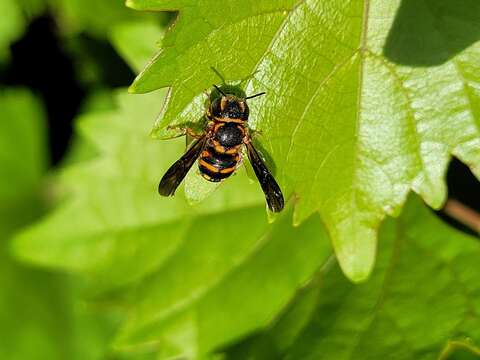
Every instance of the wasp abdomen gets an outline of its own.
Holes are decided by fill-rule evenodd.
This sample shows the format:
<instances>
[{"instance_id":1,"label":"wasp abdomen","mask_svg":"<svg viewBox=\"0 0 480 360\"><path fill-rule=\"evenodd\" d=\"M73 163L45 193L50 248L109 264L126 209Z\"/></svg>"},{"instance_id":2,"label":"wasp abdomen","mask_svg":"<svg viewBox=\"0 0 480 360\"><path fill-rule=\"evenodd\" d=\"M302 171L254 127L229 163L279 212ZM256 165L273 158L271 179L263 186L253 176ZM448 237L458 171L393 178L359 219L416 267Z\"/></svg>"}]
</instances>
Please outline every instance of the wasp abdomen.
<instances>
[{"instance_id":1,"label":"wasp abdomen","mask_svg":"<svg viewBox=\"0 0 480 360\"><path fill-rule=\"evenodd\" d=\"M240 158L239 152L245 135L245 130L242 125L232 122L216 122L212 130L213 135L204 150L201 154L199 160L199 170L203 177L209 181L216 182L220 181L228 177L235 171Z\"/></svg>"},{"instance_id":2,"label":"wasp abdomen","mask_svg":"<svg viewBox=\"0 0 480 360\"><path fill-rule=\"evenodd\" d=\"M217 151L215 146L208 145L201 154L199 160L199 170L203 177L209 181L216 182L220 181L230 176L235 170L240 159L238 151L231 154Z\"/></svg>"}]
</instances>

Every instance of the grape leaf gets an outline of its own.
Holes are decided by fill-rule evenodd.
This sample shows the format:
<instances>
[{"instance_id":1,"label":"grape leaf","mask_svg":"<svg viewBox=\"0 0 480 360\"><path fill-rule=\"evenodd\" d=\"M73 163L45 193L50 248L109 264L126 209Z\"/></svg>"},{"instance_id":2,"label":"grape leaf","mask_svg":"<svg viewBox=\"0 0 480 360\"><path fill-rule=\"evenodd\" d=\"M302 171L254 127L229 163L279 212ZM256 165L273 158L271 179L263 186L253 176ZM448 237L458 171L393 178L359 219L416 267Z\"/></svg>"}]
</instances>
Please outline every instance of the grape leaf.
<instances>
[{"instance_id":1,"label":"grape leaf","mask_svg":"<svg viewBox=\"0 0 480 360\"><path fill-rule=\"evenodd\" d=\"M22 15L21 10L16 3L15 0L2 0L0 3L0 13L6 15L0 23L0 62L5 61L9 56L9 47L11 43L19 37L22 33L24 29L25 25L25 21Z\"/></svg>"},{"instance_id":2,"label":"grape leaf","mask_svg":"<svg viewBox=\"0 0 480 360\"><path fill-rule=\"evenodd\" d=\"M477 239L454 230L440 221L417 200L411 199L399 219L386 221L380 231L378 260L372 276L365 284L353 285L344 279L337 264L324 267L313 282L303 289L292 304L268 331L250 338L232 348L227 355L228 359L394 359L446 359L463 350L480 356L480 284L480 268L476 265L480 254L480 243Z\"/></svg>"},{"instance_id":3,"label":"grape leaf","mask_svg":"<svg viewBox=\"0 0 480 360\"><path fill-rule=\"evenodd\" d=\"M105 296L120 295L122 302L132 312L114 344L119 350L159 348L161 358L173 355L203 355L224 344L266 324L293 296L296 290L309 279L331 253L325 232L317 216L295 229L291 224L291 212L287 212L271 225L266 221L264 198L259 185L251 182L244 174L231 178L218 192L197 206L190 208L180 190L175 198L160 198L156 190L160 176L179 156L185 148L184 140L173 141L161 146L147 137L151 121L166 92L138 96L128 95L124 89L116 94L117 110L84 115L78 122L78 129L98 150L100 157L65 168L61 184L72 191L72 197L51 214L16 236L13 247L16 255L25 261L85 274L91 281L91 294ZM249 299L244 298L246 294L257 294ZM256 296L262 297L263 303L259 305ZM188 337L192 330L197 336Z\"/></svg>"},{"instance_id":4,"label":"grape leaf","mask_svg":"<svg viewBox=\"0 0 480 360\"><path fill-rule=\"evenodd\" d=\"M266 90L268 95L251 101L251 127L262 131L261 143L276 162L278 181L287 195L297 194L293 223L299 224L317 210L327 227L342 269L354 281L364 280L372 269L376 248L377 229L386 215L397 216L411 188L431 206L439 209L446 196L444 173L452 154L470 166L476 175L480 177L480 103L479 99L480 3L474 0L451 1L447 0L396 0L386 3L380 0L326 1L315 0L235 1L147 0L128 0L127 5L135 9L153 11L178 10L180 14L175 24L165 36L162 49L131 86L131 91L140 93L171 86L168 104L157 121L153 135L165 139L167 126L182 126L200 117L204 110L203 90L220 81L209 68L214 65L228 80L239 80L253 74L246 88L248 94Z\"/></svg>"}]
</instances>

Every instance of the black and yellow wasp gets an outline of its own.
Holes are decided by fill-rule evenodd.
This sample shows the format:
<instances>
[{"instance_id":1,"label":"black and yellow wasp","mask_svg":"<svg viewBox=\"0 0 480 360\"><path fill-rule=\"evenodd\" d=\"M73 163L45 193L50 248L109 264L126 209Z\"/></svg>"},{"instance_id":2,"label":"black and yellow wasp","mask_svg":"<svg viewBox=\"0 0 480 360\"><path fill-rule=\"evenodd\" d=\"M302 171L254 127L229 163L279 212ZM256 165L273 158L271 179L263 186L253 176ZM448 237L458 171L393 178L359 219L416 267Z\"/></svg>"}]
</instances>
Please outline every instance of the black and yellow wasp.
<instances>
[{"instance_id":1,"label":"black and yellow wasp","mask_svg":"<svg viewBox=\"0 0 480 360\"><path fill-rule=\"evenodd\" d=\"M158 189L161 196L172 196L190 169L197 159L200 173L207 180L213 182L219 182L233 174L242 160L241 152L242 146L246 147L248 157L265 195L267 204L271 211L278 212L284 208L284 200L281 190L252 143L247 124L249 113L249 109L246 101L266 93L263 92L250 96L242 97L226 92L214 85L220 95L211 101L206 111L207 124L202 135L193 136L196 138L184 155L169 168L161 180Z\"/></svg>"}]
</instances>

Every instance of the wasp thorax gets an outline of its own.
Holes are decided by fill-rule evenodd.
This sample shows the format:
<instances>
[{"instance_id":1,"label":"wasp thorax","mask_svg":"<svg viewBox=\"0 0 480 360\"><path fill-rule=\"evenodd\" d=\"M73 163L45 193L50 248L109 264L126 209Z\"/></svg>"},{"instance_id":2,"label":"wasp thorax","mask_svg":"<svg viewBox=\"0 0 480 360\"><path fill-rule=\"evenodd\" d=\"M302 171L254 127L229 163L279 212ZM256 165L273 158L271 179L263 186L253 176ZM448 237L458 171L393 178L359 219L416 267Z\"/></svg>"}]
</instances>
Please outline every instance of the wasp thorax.
<instances>
[{"instance_id":1,"label":"wasp thorax","mask_svg":"<svg viewBox=\"0 0 480 360\"><path fill-rule=\"evenodd\" d=\"M222 146L227 147L231 147L242 144L244 133L237 124L233 123L227 123L218 129L215 134L215 138Z\"/></svg>"},{"instance_id":2,"label":"wasp thorax","mask_svg":"<svg viewBox=\"0 0 480 360\"><path fill-rule=\"evenodd\" d=\"M233 95L227 95L220 98L216 99L212 102L211 108L211 112L214 117L219 118L226 118L246 120L248 119L249 111L248 107L244 99L239 98Z\"/></svg>"}]
</instances>

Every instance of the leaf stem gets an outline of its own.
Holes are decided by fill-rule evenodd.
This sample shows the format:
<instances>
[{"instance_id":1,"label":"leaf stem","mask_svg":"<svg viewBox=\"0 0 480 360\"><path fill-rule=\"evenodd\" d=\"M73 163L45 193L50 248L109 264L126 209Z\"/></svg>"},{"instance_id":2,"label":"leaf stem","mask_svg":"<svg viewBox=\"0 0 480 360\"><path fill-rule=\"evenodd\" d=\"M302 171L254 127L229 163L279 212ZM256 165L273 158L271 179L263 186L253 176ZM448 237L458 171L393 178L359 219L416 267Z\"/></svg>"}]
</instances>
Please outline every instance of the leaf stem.
<instances>
[{"instance_id":1,"label":"leaf stem","mask_svg":"<svg viewBox=\"0 0 480 360\"><path fill-rule=\"evenodd\" d=\"M447 201L442 211L447 215L456 220L475 231L475 232L480 233L480 213L468 207L457 200L451 198L447 200Z\"/></svg>"}]
</instances>

